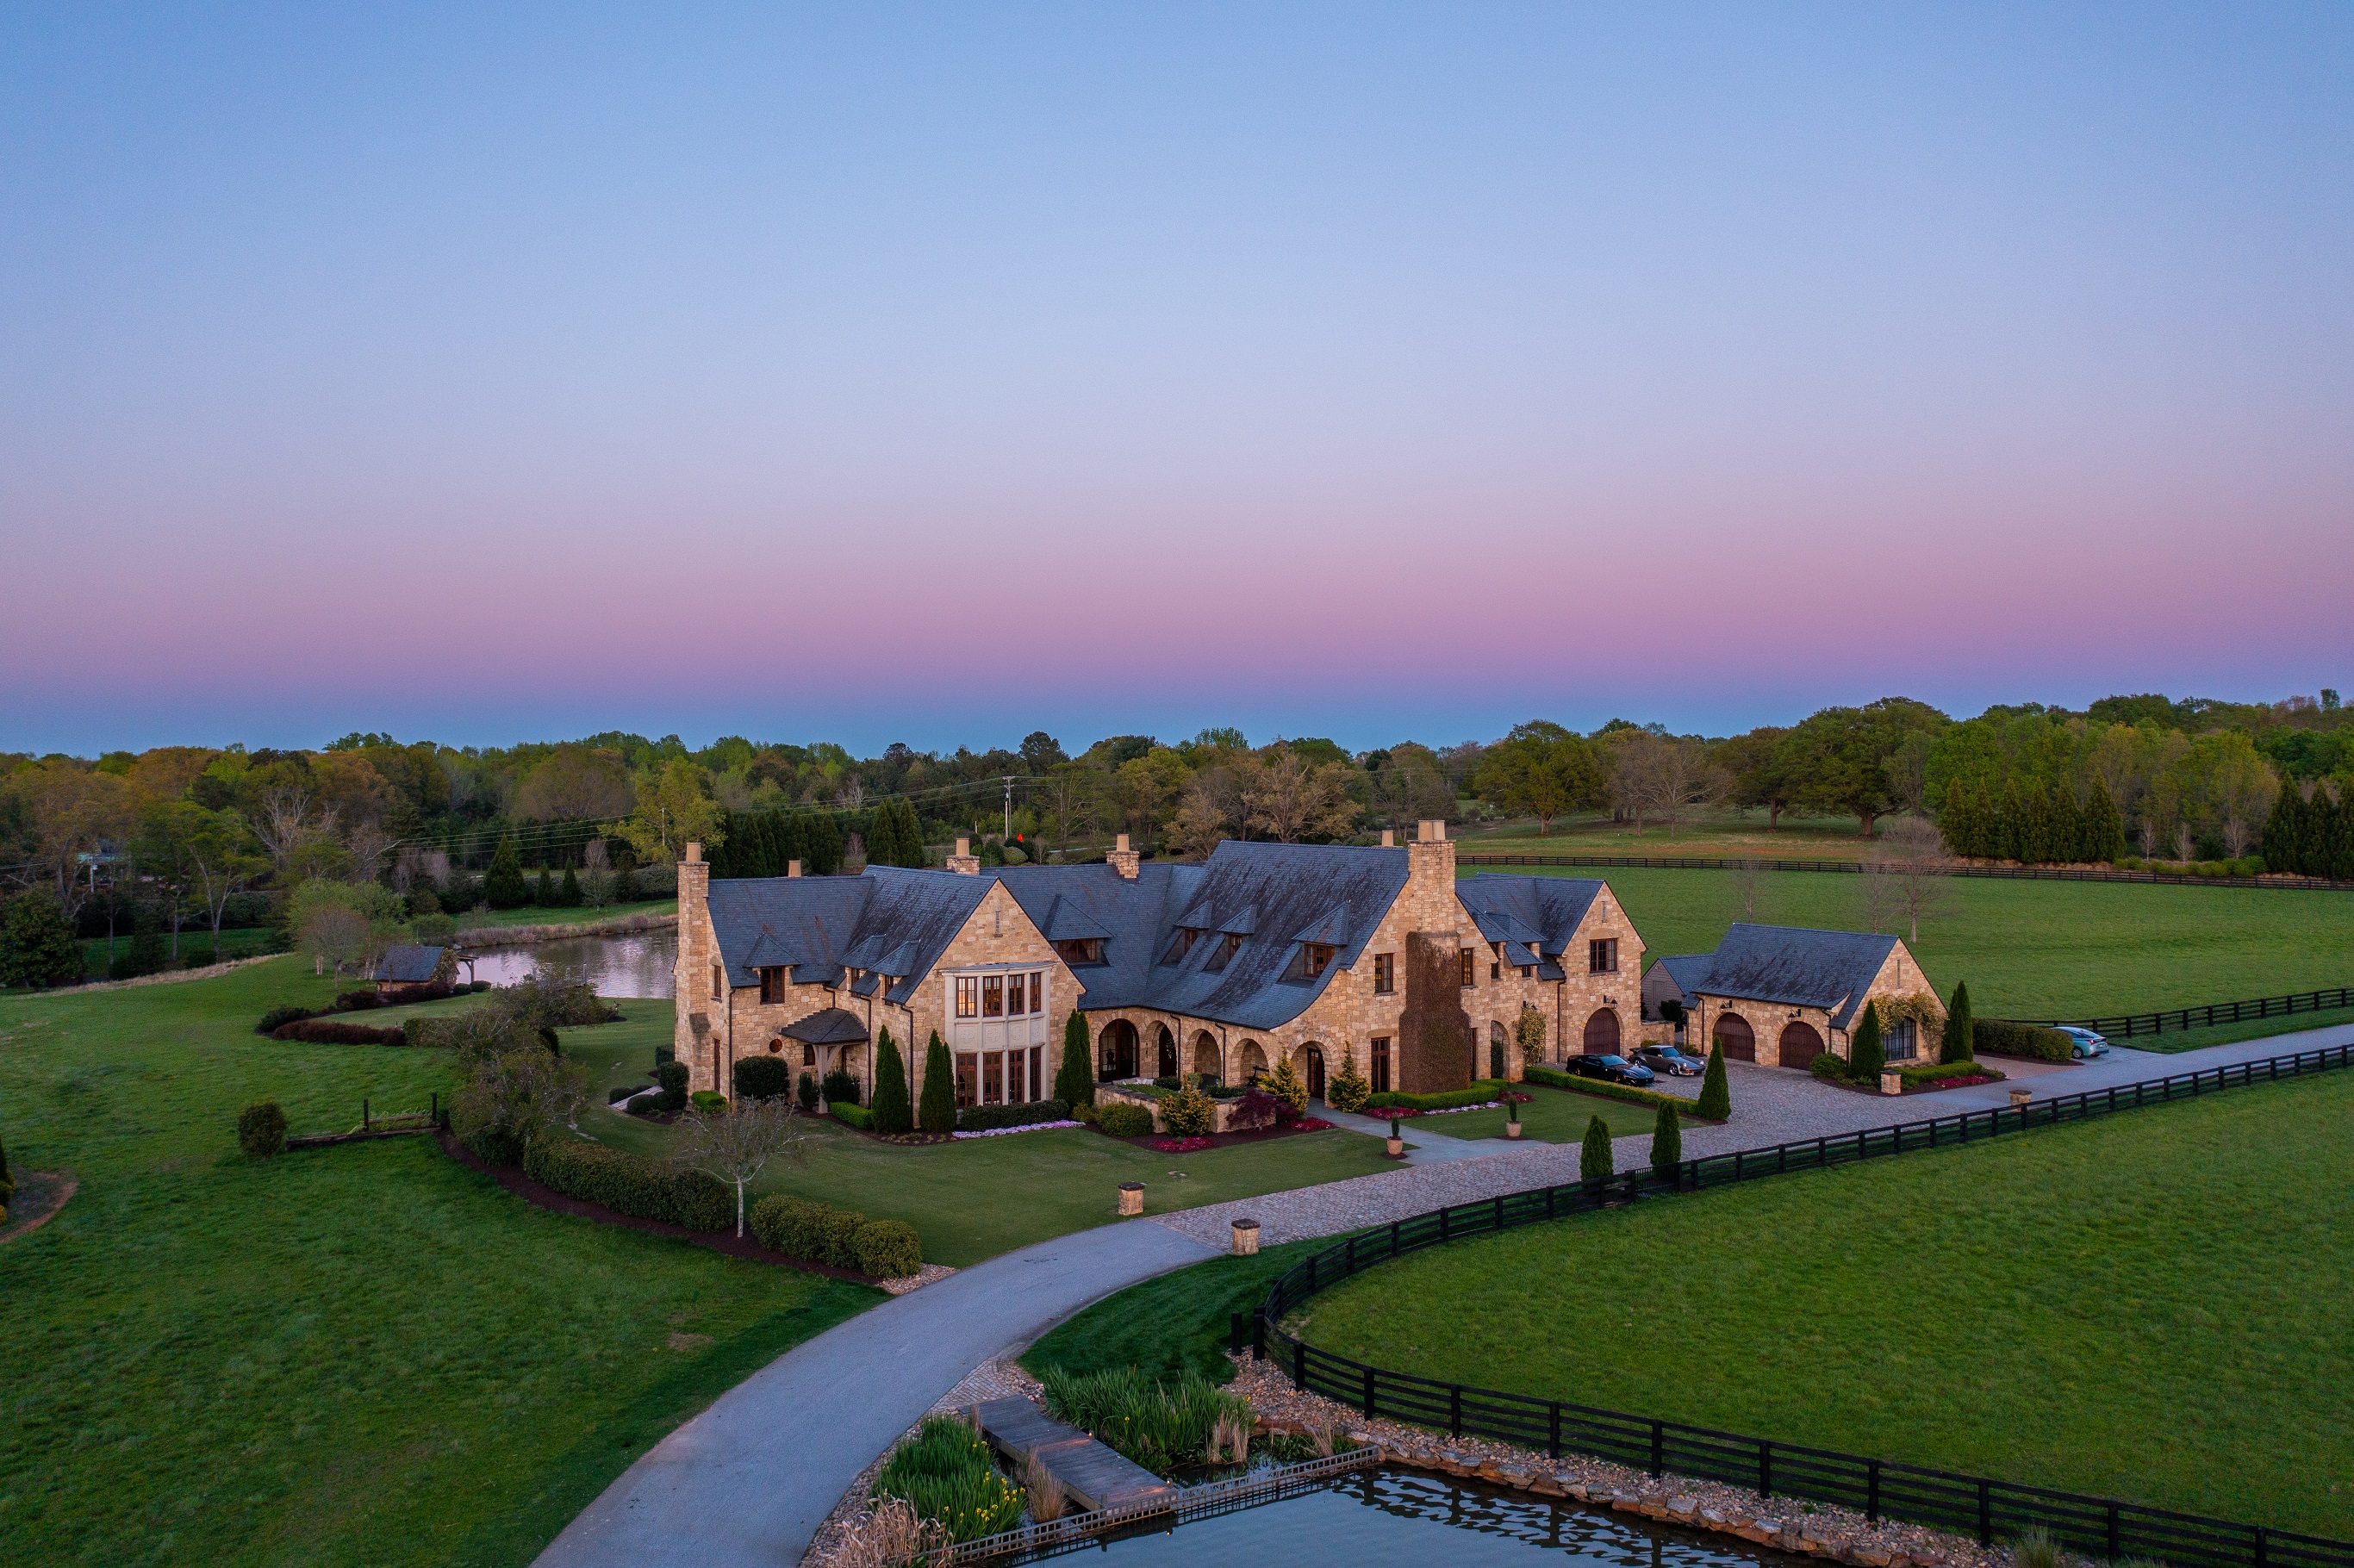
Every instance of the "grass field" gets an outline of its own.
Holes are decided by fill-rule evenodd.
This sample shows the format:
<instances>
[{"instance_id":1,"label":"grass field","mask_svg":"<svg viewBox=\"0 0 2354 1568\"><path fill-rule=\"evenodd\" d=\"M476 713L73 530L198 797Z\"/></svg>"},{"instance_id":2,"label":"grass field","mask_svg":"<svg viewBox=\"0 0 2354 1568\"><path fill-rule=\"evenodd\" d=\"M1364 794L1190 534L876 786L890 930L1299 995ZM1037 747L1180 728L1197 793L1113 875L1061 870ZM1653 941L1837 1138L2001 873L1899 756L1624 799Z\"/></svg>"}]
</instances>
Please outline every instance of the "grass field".
<instances>
[{"instance_id":1,"label":"grass field","mask_svg":"<svg viewBox=\"0 0 2354 1568\"><path fill-rule=\"evenodd\" d=\"M1600 1115L1614 1138L1652 1131L1657 1118L1654 1107L1538 1085L1522 1085L1518 1087L1534 1097L1519 1107L1525 1139L1553 1143L1577 1142L1584 1138L1591 1117ZM1464 1139L1504 1139L1507 1113L1500 1108L1454 1113L1428 1118L1430 1130ZM1417 1122L1409 1121L1404 1125L1409 1140Z\"/></svg>"},{"instance_id":2,"label":"grass field","mask_svg":"<svg viewBox=\"0 0 2354 1568\"><path fill-rule=\"evenodd\" d=\"M1923 923L1914 951L1942 995L1967 978L1978 1015L2021 1017L2112 1014L2354 984L2354 893L1952 879L1943 885L1944 908ZM1647 943L1646 958L1712 950L1732 921L1744 918L1731 875L1717 871L1611 870L1606 876ZM1754 918L1761 923L1865 930L1862 878L1837 874L1766 874ZM2269 1032L2253 1022L2238 1029L2137 1038L2137 1047L2175 1050ZM2354 1016L2342 1012L2303 1016L2292 1027L2316 1027Z\"/></svg>"},{"instance_id":3,"label":"grass field","mask_svg":"<svg viewBox=\"0 0 2354 1568\"><path fill-rule=\"evenodd\" d=\"M1532 818L1449 827L1464 853L1560 853L1659 857L1687 856L1857 860L1871 851L1874 842L1860 836L1860 821L1854 817L1803 818L1785 813L1778 827L1770 829L1764 811L1730 812L1683 822L1672 831L1654 823L1638 833L1631 824L1613 822L1607 814L1595 813L1554 820L1549 833L1539 835Z\"/></svg>"},{"instance_id":4,"label":"grass field","mask_svg":"<svg viewBox=\"0 0 2354 1568\"><path fill-rule=\"evenodd\" d=\"M1167 1274L1118 1293L1088 1308L1043 1336L1021 1357L1022 1364L1041 1376L1050 1368L1078 1372L1134 1365L1149 1378L1172 1381L1189 1371L1221 1383L1231 1380L1235 1366L1225 1355L1230 1313L1256 1308L1277 1277L1335 1238L1326 1237L1267 1247L1251 1257L1225 1256Z\"/></svg>"},{"instance_id":5,"label":"grass field","mask_svg":"<svg viewBox=\"0 0 2354 1568\"><path fill-rule=\"evenodd\" d=\"M2346 1539L2354 1531L2354 1353L2346 1304L2353 1299L2354 1073L2336 1073L2020 1137L1726 1188L1441 1247L1375 1269L1310 1302L1303 1321L1317 1345L1403 1372Z\"/></svg>"},{"instance_id":6,"label":"grass field","mask_svg":"<svg viewBox=\"0 0 2354 1568\"><path fill-rule=\"evenodd\" d=\"M335 989L292 959L217 979L94 994L0 999L0 1126L14 1166L75 1171L81 1191L57 1220L0 1249L0 1562L28 1564L526 1563L563 1523L652 1442L785 1348L881 1298L876 1293L530 1208L417 1138L247 1161L235 1149L234 1118L249 1100L280 1098L297 1131L348 1128L366 1096L378 1110L420 1107L450 1081L446 1059L408 1050L277 1044L252 1034L251 1022L271 1003L323 1004Z\"/></svg>"}]
</instances>

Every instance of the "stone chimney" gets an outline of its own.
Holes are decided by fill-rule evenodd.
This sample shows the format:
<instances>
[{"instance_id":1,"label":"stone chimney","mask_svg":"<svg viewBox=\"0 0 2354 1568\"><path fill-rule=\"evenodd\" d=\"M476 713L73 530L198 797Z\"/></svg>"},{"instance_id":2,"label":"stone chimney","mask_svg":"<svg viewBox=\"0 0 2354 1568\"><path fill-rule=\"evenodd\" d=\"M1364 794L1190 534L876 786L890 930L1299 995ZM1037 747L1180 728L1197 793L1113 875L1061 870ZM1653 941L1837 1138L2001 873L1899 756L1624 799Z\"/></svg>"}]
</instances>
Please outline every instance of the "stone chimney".
<instances>
[{"instance_id":1,"label":"stone chimney","mask_svg":"<svg viewBox=\"0 0 2354 1568\"><path fill-rule=\"evenodd\" d=\"M970 853L970 842L968 838L960 837L955 840L954 852L946 861L947 869L959 874L978 875L981 866L980 859Z\"/></svg>"},{"instance_id":2,"label":"stone chimney","mask_svg":"<svg viewBox=\"0 0 2354 1568\"><path fill-rule=\"evenodd\" d=\"M1394 831L1391 829L1384 829L1381 834L1381 846L1384 848L1395 848L1395 837Z\"/></svg>"},{"instance_id":3,"label":"stone chimney","mask_svg":"<svg viewBox=\"0 0 2354 1568\"><path fill-rule=\"evenodd\" d=\"M800 878L802 874L802 862L799 859L789 861L786 875L790 878Z\"/></svg>"},{"instance_id":4,"label":"stone chimney","mask_svg":"<svg viewBox=\"0 0 2354 1568\"><path fill-rule=\"evenodd\" d=\"M1117 835L1116 847L1106 855L1107 862L1122 879L1133 881L1140 876L1140 853L1131 849L1129 834L1121 833Z\"/></svg>"},{"instance_id":5,"label":"stone chimney","mask_svg":"<svg viewBox=\"0 0 2354 1568\"><path fill-rule=\"evenodd\" d=\"M680 1004L674 1013L673 1051L676 1059L689 1065L691 1087L716 1087L706 1044L712 1031L710 969L713 961L711 928L707 915L709 864L703 859L700 842L688 842L676 869L677 919L673 989Z\"/></svg>"}]
</instances>

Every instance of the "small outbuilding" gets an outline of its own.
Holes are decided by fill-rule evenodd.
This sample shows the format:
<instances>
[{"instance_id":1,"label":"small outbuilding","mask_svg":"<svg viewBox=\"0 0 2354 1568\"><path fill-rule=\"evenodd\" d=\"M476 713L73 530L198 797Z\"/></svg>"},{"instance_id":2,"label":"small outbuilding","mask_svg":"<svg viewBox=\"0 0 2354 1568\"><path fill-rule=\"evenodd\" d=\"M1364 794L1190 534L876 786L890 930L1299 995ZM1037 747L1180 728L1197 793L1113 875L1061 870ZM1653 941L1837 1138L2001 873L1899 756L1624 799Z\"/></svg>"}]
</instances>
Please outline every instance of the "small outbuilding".
<instances>
[{"instance_id":1,"label":"small outbuilding","mask_svg":"<svg viewBox=\"0 0 2354 1568\"><path fill-rule=\"evenodd\" d=\"M1692 1035L1734 1060L1803 1069L1825 1051L1848 1057L1854 1029L1868 1004L1881 1010L1885 1060L1899 1064L1924 1061L1931 1030L1942 1027L1945 1010L1902 939L1888 936L1735 923L1701 972L1687 959L1663 959L1654 969L1678 965L1660 984L1662 997L1670 982L1686 1004Z\"/></svg>"},{"instance_id":2,"label":"small outbuilding","mask_svg":"<svg viewBox=\"0 0 2354 1568\"><path fill-rule=\"evenodd\" d=\"M449 982L455 975L457 961L454 949L444 946L403 945L390 948L376 963L374 978L379 991L421 985Z\"/></svg>"}]
</instances>

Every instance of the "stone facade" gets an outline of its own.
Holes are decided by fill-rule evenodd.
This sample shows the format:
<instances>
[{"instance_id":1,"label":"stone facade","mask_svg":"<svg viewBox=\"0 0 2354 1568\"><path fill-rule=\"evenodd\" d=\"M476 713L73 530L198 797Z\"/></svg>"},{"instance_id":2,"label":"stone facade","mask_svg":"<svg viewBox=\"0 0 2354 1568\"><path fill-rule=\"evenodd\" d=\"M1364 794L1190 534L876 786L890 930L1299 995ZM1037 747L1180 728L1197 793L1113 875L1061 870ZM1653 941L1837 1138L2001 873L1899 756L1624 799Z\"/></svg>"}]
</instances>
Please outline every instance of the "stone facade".
<instances>
[{"instance_id":1,"label":"stone facade","mask_svg":"<svg viewBox=\"0 0 2354 1568\"><path fill-rule=\"evenodd\" d=\"M1716 1048L1723 1020L1729 1016L1747 1024L1752 1032L1755 1062L1762 1065L1806 1069L1814 1055L1827 1050L1845 1059L1851 1049L1851 1029L1835 1026L1831 1009L1756 1001L1713 993L1703 985L1696 990L1687 1048L1702 1054ZM1864 994L1865 1004L1885 998L1925 997L1935 1008L1935 1018L1941 1025L1945 1012L1926 977L1903 944L1899 940L1883 961ZM1935 1024L1918 1030L1913 1057L1893 1058L1913 1065L1935 1061L1938 1045ZM1850 1025L1861 1019L1861 1004L1850 1015Z\"/></svg>"}]
</instances>

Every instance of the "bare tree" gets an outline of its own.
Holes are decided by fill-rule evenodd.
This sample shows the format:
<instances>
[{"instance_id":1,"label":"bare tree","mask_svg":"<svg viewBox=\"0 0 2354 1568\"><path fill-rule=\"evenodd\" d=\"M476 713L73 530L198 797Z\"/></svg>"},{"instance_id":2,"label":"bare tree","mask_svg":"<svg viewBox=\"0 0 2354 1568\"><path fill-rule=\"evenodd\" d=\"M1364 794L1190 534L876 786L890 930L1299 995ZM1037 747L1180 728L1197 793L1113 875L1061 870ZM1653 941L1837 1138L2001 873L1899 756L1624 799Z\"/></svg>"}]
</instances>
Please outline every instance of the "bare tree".
<instances>
[{"instance_id":1,"label":"bare tree","mask_svg":"<svg viewBox=\"0 0 2354 1568\"><path fill-rule=\"evenodd\" d=\"M737 1235L744 1234L746 1187L777 1157L799 1162L806 1159L809 1130L790 1098L779 1097L745 1102L713 1115L689 1111L679 1123L680 1137L672 1157L677 1166L702 1172L734 1187L737 1198Z\"/></svg>"},{"instance_id":2,"label":"bare tree","mask_svg":"<svg viewBox=\"0 0 2354 1568\"><path fill-rule=\"evenodd\" d=\"M1702 742L1638 731L1623 731L1612 737L1611 796L1614 805L1633 821L1639 834L1648 821L1657 820L1669 827L1671 834L1696 810L1723 797L1729 781Z\"/></svg>"},{"instance_id":3,"label":"bare tree","mask_svg":"<svg viewBox=\"0 0 2354 1568\"><path fill-rule=\"evenodd\" d=\"M1066 850L1073 834L1084 832L1094 825L1100 803L1100 774L1077 763L1066 762L1055 765L1034 783L1031 799L1040 809L1055 850Z\"/></svg>"},{"instance_id":4,"label":"bare tree","mask_svg":"<svg viewBox=\"0 0 2354 1568\"><path fill-rule=\"evenodd\" d=\"M1734 863L1729 873L1729 880L1745 922L1754 922L1757 916L1766 882L1766 869L1762 862L1753 857L1744 857Z\"/></svg>"},{"instance_id":5,"label":"bare tree","mask_svg":"<svg viewBox=\"0 0 2354 1568\"><path fill-rule=\"evenodd\" d=\"M1908 815L1893 818L1883 831L1866 870L1866 903L1875 933L1883 918L1901 918L1907 924L1910 941L1918 943L1921 918L1942 913L1948 892L1951 863L1936 825L1923 816Z\"/></svg>"},{"instance_id":6,"label":"bare tree","mask_svg":"<svg viewBox=\"0 0 2354 1568\"><path fill-rule=\"evenodd\" d=\"M1303 837L1339 837L1354 831L1358 806L1348 791L1349 770L1337 763L1313 765L1304 762L1287 746L1279 747L1245 781L1242 791L1247 826L1284 843L1299 842Z\"/></svg>"}]
</instances>

